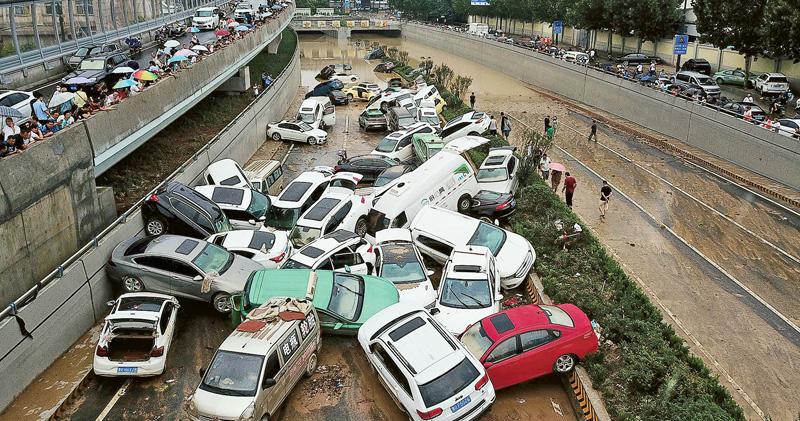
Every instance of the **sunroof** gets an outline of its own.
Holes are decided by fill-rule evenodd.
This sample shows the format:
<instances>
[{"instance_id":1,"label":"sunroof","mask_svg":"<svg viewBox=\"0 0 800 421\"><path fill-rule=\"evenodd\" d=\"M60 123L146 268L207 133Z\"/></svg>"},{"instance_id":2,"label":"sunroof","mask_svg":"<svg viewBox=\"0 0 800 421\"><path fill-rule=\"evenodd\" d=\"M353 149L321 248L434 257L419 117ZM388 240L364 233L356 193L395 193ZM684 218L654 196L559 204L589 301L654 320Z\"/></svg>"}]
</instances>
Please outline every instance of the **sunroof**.
<instances>
[{"instance_id":1,"label":"sunroof","mask_svg":"<svg viewBox=\"0 0 800 421\"><path fill-rule=\"evenodd\" d=\"M505 159L505 157L501 156L493 156L488 158L487 158L485 162L486 165L499 165L503 163Z\"/></svg>"},{"instance_id":2,"label":"sunroof","mask_svg":"<svg viewBox=\"0 0 800 421\"><path fill-rule=\"evenodd\" d=\"M175 251L180 254L187 255L192 252L199 243L198 241L194 240L187 239L180 244Z\"/></svg>"},{"instance_id":3,"label":"sunroof","mask_svg":"<svg viewBox=\"0 0 800 421\"><path fill-rule=\"evenodd\" d=\"M477 265L454 265L452 269L456 272L461 272L480 273L481 271L481 266Z\"/></svg>"},{"instance_id":4,"label":"sunroof","mask_svg":"<svg viewBox=\"0 0 800 421\"><path fill-rule=\"evenodd\" d=\"M244 193L244 189L239 189L220 187L218 187L213 190L212 199L215 203L222 204L237 205L241 205L243 201Z\"/></svg>"},{"instance_id":5,"label":"sunroof","mask_svg":"<svg viewBox=\"0 0 800 421\"><path fill-rule=\"evenodd\" d=\"M394 341L398 341L408 334L421 327L427 323L420 317L416 317L410 320L389 333L389 337Z\"/></svg>"},{"instance_id":6,"label":"sunroof","mask_svg":"<svg viewBox=\"0 0 800 421\"><path fill-rule=\"evenodd\" d=\"M332 209L338 205L341 201L340 199L330 198L324 198L318 202L305 214L305 218L311 220L316 221L320 221L325 218Z\"/></svg>"},{"instance_id":7,"label":"sunroof","mask_svg":"<svg viewBox=\"0 0 800 421\"><path fill-rule=\"evenodd\" d=\"M248 247L252 249L256 249L259 250L263 248L269 250L273 245L275 241L275 236L273 233L262 231L253 231L252 237Z\"/></svg>"},{"instance_id":8,"label":"sunroof","mask_svg":"<svg viewBox=\"0 0 800 421\"><path fill-rule=\"evenodd\" d=\"M313 258L316 258L324 254L324 251L318 248L312 246L308 246L301 251L300 254Z\"/></svg>"},{"instance_id":9,"label":"sunroof","mask_svg":"<svg viewBox=\"0 0 800 421\"><path fill-rule=\"evenodd\" d=\"M292 182L281 194L278 200L296 202L300 200L312 184L309 182Z\"/></svg>"},{"instance_id":10,"label":"sunroof","mask_svg":"<svg viewBox=\"0 0 800 421\"><path fill-rule=\"evenodd\" d=\"M237 176L233 176L231 177L223 180L218 184L225 186L234 186L240 183L240 178Z\"/></svg>"},{"instance_id":11,"label":"sunroof","mask_svg":"<svg viewBox=\"0 0 800 421\"><path fill-rule=\"evenodd\" d=\"M505 312L491 317L490 320L498 334L501 334L511 330L515 327Z\"/></svg>"},{"instance_id":12,"label":"sunroof","mask_svg":"<svg viewBox=\"0 0 800 421\"><path fill-rule=\"evenodd\" d=\"M350 231L340 229L324 236L323 238L331 238L335 239L340 242L343 242L349 239L357 237L357 235Z\"/></svg>"}]
</instances>

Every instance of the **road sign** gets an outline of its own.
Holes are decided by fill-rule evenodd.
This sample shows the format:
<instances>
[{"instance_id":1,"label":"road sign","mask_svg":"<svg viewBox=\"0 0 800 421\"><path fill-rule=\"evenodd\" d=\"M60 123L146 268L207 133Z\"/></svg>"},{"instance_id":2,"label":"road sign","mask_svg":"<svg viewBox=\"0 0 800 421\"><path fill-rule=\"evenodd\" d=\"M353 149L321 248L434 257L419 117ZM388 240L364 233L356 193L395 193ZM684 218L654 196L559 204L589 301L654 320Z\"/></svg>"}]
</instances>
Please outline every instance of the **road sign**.
<instances>
[{"instance_id":1,"label":"road sign","mask_svg":"<svg viewBox=\"0 0 800 421\"><path fill-rule=\"evenodd\" d=\"M474 6L489 6L489 0L471 0L471 5Z\"/></svg>"},{"instance_id":2,"label":"road sign","mask_svg":"<svg viewBox=\"0 0 800 421\"><path fill-rule=\"evenodd\" d=\"M687 53L689 39L688 35L675 35L674 39L673 50L673 54L678 55L683 55Z\"/></svg>"},{"instance_id":3,"label":"road sign","mask_svg":"<svg viewBox=\"0 0 800 421\"><path fill-rule=\"evenodd\" d=\"M553 24L553 33L557 35L558 34L562 34L563 30L563 21L554 21Z\"/></svg>"}]
</instances>

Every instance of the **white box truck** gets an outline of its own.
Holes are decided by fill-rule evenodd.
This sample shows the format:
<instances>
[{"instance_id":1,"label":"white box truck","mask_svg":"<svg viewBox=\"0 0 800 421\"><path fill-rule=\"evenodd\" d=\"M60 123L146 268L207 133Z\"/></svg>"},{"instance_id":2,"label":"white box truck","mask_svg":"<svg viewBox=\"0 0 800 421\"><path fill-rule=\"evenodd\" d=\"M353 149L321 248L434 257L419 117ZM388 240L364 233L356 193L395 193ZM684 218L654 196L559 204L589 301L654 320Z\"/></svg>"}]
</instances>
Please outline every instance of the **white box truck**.
<instances>
[{"instance_id":1,"label":"white box truck","mask_svg":"<svg viewBox=\"0 0 800 421\"><path fill-rule=\"evenodd\" d=\"M470 34L485 37L488 33L489 28L487 23L470 23L469 26L468 31Z\"/></svg>"}]
</instances>

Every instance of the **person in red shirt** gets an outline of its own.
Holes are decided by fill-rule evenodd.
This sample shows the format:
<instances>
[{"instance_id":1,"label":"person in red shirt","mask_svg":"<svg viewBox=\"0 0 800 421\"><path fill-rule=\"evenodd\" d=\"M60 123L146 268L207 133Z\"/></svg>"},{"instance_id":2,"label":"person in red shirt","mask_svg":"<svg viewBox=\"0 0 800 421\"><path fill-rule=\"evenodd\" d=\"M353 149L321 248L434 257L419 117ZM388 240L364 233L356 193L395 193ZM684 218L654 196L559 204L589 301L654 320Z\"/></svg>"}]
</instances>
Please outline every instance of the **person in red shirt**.
<instances>
[{"instance_id":1,"label":"person in red shirt","mask_svg":"<svg viewBox=\"0 0 800 421\"><path fill-rule=\"evenodd\" d=\"M564 187L562 188L562 192L565 192L565 197L567 206L572 210L572 201L573 197L577 184L577 182L574 176L571 176L569 172L565 172L566 177L564 183Z\"/></svg>"}]
</instances>

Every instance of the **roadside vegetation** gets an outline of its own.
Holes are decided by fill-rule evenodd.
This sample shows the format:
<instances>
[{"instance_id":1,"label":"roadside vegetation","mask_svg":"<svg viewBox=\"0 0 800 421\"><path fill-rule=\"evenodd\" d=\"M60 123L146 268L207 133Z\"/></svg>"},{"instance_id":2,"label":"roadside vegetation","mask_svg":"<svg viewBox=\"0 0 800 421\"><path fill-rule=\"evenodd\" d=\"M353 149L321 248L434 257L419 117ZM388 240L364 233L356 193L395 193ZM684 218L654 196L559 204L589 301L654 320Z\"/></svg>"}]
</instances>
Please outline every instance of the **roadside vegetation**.
<instances>
[{"instance_id":1,"label":"roadside vegetation","mask_svg":"<svg viewBox=\"0 0 800 421\"><path fill-rule=\"evenodd\" d=\"M583 362L596 388L601 391L611 416L618 420L658 419L663 420L745 420L742 410L701 359L690 352L683 339L663 320L662 315L633 279L629 277L588 228L545 183L537 174L536 168L540 155L552 146L552 142L541 134L518 127L521 148L520 189L517 194L518 208L511 220L513 231L527 238L537 252L536 271L542 281L546 293L557 303L574 303L601 326L603 338L599 352ZM434 66L428 64L431 70L425 78L427 83L436 85L449 105L443 114L446 121L471 110L446 82L457 78L445 64ZM560 233L555 224L559 220L566 228L578 223L583 229L582 235L565 249L556 239ZM470 152L470 158L480 165L491 147L509 145L501 136L486 136L490 144ZM409 82L413 82L413 68L404 63L395 70ZM398 53L389 54L389 60L397 59ZM446 78L436 72L451 73ZM532 151L531 157L525 151Z\"/></svg>"}]
</instances>

